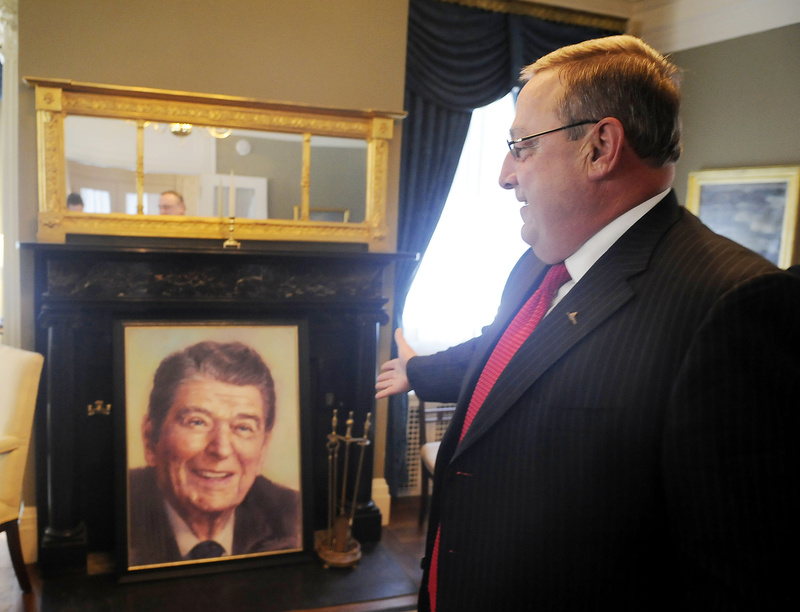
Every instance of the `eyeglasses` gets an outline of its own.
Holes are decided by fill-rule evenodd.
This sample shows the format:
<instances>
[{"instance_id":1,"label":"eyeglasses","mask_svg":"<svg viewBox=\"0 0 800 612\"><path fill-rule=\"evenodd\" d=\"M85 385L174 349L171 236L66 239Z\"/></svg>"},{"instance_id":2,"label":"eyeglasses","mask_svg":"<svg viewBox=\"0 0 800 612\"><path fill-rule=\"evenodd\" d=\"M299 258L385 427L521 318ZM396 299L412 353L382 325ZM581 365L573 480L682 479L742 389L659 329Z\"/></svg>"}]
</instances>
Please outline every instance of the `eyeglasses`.
<instances>
[{"instance_id":1,"label":"eyeglasses","mask_svg":"<svg viewBox=\"0 0 800 612\"><path fill-rule=\"evenodd\" d=\"M516 139L506 141L512 155L515 159L519 159L519 152L527 147L518 148L517 145L522 142L530 140L544 135L588 124L594 124L599 122L599 120L584 120L567 125Z\"/></svg>"}]
</instances>

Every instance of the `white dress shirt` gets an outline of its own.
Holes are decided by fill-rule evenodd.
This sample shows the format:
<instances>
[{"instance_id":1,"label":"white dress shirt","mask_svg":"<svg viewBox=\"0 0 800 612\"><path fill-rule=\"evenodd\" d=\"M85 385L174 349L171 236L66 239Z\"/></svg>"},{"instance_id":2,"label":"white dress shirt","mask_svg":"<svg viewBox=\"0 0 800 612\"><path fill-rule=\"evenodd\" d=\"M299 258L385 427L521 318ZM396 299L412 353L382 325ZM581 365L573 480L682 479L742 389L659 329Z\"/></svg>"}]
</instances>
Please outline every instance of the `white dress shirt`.
<instances>
[{"instance_id":1,"label":"white dress shirt","mask_svg":"<svg viewBox=\"0 0 800 612\"><path fill-rule=\"evenodd\" d=\"M196 545L203 541L197 538L186 523L171 506L169 503L165 502L168 517L182 558L187 559L190 552ZM222 556L228 556L232 554L233 537L234 529L234 516L233 514L221 531L216 534L213 540L222 546L225 551Z\"/></svg>"},{"instance_id":2,"label":"white dress shirt","mask_svg":"<svg viewBox=\"0 0 800 612\"><path fill-rule=\"evenodd\" d=\"M551 310L608 250L624 234L639 220L662 200L670 192L669 188L624 213L615 219L590 238L574 253L564 261L572 279L561 286L551 306Z\"/></svg>"}]
</instances>

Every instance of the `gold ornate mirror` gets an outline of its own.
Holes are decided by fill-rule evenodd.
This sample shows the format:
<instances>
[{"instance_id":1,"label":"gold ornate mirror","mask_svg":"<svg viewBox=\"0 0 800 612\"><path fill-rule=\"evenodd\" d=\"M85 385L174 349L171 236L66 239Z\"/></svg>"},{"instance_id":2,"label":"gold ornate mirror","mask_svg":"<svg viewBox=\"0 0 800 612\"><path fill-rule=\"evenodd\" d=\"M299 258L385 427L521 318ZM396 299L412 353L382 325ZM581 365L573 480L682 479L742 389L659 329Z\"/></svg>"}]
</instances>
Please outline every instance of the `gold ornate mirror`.
<instances>
[{"instance_id":1,"label":"gold ornate mirror","mask_svg":"<svg viewBox=\"0 0 800 612\"><path fill-rule=\"evenodd\" d=\"M371 250L384 250L388 143L400 113L330 109L161 90L121 87L28 77L24 80L36 88L39 173L39 242L65 242L67 235L99 235L228 239L231 229L237 240L280 240L366 243ZM67 207L69 194L80 194L83 208Z\"/></svg>"}]
</instances>

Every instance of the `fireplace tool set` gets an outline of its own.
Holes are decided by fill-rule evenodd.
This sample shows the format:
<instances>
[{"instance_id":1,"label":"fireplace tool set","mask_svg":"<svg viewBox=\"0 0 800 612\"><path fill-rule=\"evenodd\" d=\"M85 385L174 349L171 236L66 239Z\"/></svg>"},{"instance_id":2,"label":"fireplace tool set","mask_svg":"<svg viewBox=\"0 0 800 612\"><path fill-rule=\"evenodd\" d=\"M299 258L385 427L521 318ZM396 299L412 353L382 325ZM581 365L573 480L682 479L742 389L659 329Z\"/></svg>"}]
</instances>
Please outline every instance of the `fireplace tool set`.
<instances>
[{"instance_id":1,"label":"fireplace tool set","mask_svg":"<svg viewBox=\"0 0 800 612\"><path fill-rule=\"evenodd\" d=\"M328 436L327 446L328 454L328 521L327 530L319 533L317 538L316 551L326 567L355 567L361 557L361 546L352 536L352 527L366 447L370 444L369 436L371 413L367 413L362 437L353 437L353 412L349 412L344 436L337 433L338 421L337 409L333 409L332 429ZM350 468L351 455L357 454L358 463L350 502L347 501L348 475ZM340 484L340 453L343 453ZM361 447L357 450L350 448L354 446Z\"/></svg>"}]
</instances>

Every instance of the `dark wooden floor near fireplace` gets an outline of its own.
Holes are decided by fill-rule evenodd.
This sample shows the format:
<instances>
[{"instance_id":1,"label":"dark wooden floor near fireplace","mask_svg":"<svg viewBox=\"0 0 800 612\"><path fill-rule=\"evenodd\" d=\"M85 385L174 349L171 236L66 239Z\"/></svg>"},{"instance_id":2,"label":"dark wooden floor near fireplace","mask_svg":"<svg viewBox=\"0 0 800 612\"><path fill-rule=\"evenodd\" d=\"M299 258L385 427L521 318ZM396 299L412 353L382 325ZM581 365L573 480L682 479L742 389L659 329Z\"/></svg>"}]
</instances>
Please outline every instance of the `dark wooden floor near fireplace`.
<instances>
[{"instance_id":1,"label":"dark wooden floor near fireplace","mask_svg":"<svg viewBox=\"0 0 800 612\"><path fill-rule=\"evenodd\" d=\"M251 610L338 611L343 612L408 611L416 609L416 592L421 576L419 565L424 549L424 533L418 526L419 497L404 497L393 500L389 525L383 527L381 543L371 546L364 562L354 570L319 570L327 587L323 589L306 575L290 572L285 574L293 584L281 584L281 588L269 588L256 572L270 569L226 573L213 576L163 580L138 583L134 587L116 584L113 580L94 577L66 581L60 578L43 581L35 565L29 566L34 589L32 594L24 595L18 586L8 555L6 539L0 540L0 612L60 612L64 610L80 610L84 612L123 610L130 612L161 610L178 610L182 612L207 612L220 610L220 602L223 597L226 609L238 612ZM370 580L369 599L343 603L360 589L359 580L362 576ZM302 600L311 604L291 607L291 598L281 597L285 593L304 593ZM187 594L191 594L191 602L180 600Z\"/></svg>"}]
</instances>

